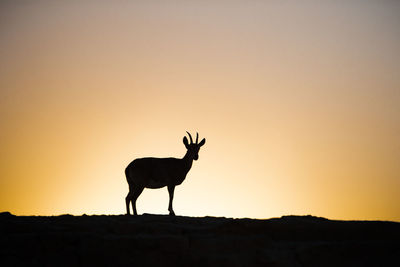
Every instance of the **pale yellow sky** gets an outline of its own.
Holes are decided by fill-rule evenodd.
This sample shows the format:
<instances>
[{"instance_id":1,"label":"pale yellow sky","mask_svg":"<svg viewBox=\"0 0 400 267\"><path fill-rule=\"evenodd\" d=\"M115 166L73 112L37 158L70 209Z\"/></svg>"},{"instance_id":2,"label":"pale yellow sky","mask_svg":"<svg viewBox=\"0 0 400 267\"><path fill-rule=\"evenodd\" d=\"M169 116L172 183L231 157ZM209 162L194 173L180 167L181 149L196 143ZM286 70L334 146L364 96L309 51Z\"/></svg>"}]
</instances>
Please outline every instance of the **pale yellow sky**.
<instances>
[{"instance_id":1,"label":"pale yellow sky","mask_svg":"<svg viewBox=\"0 0 400 267\"><path fill-rule=\"evenodd\" d=\"M0 210L22 215L79 214L120 214L125 212L124 199L128 189L124 174L125 166L136 157L182 157L186 151L182 142L185 131L197 132L208 140L183 184L175 189L174 210L179 215L269 218L289 214L309 214L336 219L359 219L400 220L400 16L400 1L273 1L131 1L101 2L87 1L44 1L0 2ZM167 213L168 194L166 189L154 190L146 189L137 202L139 213Z\"/></svg>"}]
</instances>

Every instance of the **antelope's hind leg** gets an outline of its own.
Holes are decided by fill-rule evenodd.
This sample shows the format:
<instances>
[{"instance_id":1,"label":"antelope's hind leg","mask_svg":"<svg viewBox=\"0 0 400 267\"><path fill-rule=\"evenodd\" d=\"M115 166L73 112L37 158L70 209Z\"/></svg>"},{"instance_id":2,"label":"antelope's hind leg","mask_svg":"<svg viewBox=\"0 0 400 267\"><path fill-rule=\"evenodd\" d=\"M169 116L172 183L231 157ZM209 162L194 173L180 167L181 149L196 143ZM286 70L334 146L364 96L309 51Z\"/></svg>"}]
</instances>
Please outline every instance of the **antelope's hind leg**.
<instances>
[{"instance_id":1,"label":"antelope's hind leg","mask_svg":"<svg viewBox=\"0 0 400 267\"><path fill-rule=\"evenodd\" d=\"M126 203L127 216L128 215L130 215L130 212L129 205L132 198L132 193L130 190L125 199Z\"/></svg>"},{"instance_id":2,"label":"antelope's hind leg","mask_svg":"<svg viewBox=\"0 0 400 267\"><path fill-rule=\"evenodd\" d=\"M136 201L137 199L140 195L144 189L144 187L140 187L136 186L133 189L133 191L131 201L133 210L133 214L136 215L137 215L136 205Z\"/></svg>"}]
</instances>

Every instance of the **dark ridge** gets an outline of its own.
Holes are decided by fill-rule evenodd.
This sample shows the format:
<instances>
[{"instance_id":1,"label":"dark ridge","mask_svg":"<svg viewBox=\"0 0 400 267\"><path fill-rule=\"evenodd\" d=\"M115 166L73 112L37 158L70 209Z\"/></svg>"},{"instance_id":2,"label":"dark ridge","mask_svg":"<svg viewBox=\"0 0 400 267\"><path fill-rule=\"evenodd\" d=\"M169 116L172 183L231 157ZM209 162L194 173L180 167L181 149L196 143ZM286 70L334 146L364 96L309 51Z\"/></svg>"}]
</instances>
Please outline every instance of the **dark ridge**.
<instances>
[{"instance_id":1,"label":"dark ridge","mask_svg":"<svg viewBox=\"0 0 400 267\"><path fill-rule=\"evenodd\" d=\"M0 266L136 266L140 265L151 266L325 266L400 266L400 223L385 221L338 221L312 216L286 216L266 220L252 219L238 219L215 217L189 217L145 214L140 216L112 215L89 215L75 216L67 214L58 216L15 216L8 212L2 212L0 216Z\"/></svg>"},{"instance_id":2,"label":"dark ridge","mask_svg":"<svg viewBox=\"0 0 400 267\"><path fill-rule=\"evenodd\" d=\"M0 218L8 218L14 216L16 215L14 215L9 212L1 212L0 214Z\"/></svg>"}]
</instances>

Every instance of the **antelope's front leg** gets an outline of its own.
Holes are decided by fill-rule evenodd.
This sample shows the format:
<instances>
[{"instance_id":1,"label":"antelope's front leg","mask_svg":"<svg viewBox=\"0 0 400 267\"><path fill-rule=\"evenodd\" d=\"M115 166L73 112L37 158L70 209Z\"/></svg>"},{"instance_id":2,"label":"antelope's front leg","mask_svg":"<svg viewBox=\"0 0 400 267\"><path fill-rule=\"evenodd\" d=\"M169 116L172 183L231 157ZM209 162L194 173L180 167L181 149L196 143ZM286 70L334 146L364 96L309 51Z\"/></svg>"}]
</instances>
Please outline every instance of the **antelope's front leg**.
<instances>
[{"instance_id":1,"label":"antelope's front leg","mask_svg":"<svg viewBox=\"0 0 400 267\"><path fill-rule=\"evenodd\" d=\"M174 190L175 186L168 186L169 198L169 205L168 209L170 213L168 214L174 216L175 216L175 213L174 213L172 204L174 195Z\"/></svg>"}]
</instances>

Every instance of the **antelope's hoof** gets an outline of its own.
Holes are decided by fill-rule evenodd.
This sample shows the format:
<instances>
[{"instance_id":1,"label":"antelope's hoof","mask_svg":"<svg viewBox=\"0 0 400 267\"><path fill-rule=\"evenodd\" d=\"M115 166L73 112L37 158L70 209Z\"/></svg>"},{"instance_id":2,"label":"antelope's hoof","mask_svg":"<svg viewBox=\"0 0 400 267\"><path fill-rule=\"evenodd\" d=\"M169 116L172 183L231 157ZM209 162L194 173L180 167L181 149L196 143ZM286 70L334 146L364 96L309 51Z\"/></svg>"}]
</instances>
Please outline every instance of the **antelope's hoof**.
<instances>
[{"instance_id":1,"label":"antelope's hoof","mask_svg":"<svg viewBox=\"0 0 400 267\"><path fill-rule=\"evenodd\" d=\"M175 213L172 211L170 211L169 215L171 216L175 216Z\"/></svg>"}]
</instances>

